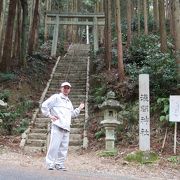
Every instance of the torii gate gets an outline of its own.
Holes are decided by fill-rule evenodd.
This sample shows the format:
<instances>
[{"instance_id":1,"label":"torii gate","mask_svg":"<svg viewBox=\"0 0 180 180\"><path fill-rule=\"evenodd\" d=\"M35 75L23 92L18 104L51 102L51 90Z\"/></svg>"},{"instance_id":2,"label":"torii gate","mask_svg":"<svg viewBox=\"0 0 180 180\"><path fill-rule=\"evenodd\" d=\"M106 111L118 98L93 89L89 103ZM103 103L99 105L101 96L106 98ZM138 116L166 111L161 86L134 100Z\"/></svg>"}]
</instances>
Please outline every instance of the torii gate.
<instances>
[{"instance_id":1,"label":"torii gate","mask_svg":"<svg viewBox=\"0 0 180 180\"><path fill-rule=\"evenodd\" d=\"M49 24L54 25L53 39L51 52L51 56L56 56L57 46L59 30L59 25L82 25L86 26L86 43L89 44L89 26L93 26L94 48L95 53L97 51L99 46L98 43L98 26L104 26L105 24L105 19L104 21L105 16L104 13L90 13L86 14L74 13L63 13L47 12L46 14L46 18L55 18L55 20L48 20L46 21L45 30L47 33L47 25ZM86 20L84 21L68 21L60 20L60 18L80 18ZM100 18L100 22L99 20Z\"/></svg>"}]
</instances>

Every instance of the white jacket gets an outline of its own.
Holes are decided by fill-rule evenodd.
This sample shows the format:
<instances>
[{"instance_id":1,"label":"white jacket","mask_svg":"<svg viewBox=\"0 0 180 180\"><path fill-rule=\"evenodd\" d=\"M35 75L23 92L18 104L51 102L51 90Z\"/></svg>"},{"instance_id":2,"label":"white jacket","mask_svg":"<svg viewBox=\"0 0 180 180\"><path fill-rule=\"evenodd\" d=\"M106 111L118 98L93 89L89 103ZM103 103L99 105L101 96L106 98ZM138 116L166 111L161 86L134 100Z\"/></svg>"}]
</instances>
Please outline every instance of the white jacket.
<instances>
[{"instance_id":1,"label":"white jacket","mask_svg":"<svg viewBox=\"0 0 180 180\"><path fill-rule=\"evenodd\" d=\"M54 124L66 130L70 131L71 119L71 118L79 116L80 110L79 108L74 109L72 104L68 97L63 94L64 93L58 93L60 94L55 94L50 97L42 103L41 110L44 116L45 115L47 117L55 116L59 119L58 120L51 122Z\"/></svg>"}]
</instances>

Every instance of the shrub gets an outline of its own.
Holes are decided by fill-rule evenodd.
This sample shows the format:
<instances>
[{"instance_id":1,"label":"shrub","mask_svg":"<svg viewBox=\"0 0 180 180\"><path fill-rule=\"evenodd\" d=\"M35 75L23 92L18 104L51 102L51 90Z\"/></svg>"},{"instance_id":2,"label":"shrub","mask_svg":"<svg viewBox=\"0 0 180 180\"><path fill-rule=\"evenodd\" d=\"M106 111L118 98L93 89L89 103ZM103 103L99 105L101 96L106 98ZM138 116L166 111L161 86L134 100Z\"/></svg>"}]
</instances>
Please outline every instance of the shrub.
<instances>
[{"instance_id":1,"label":"shrub","mask_svg":"<svg viewBox=\"0 0 180 180\"><path fill-rule=\"evenodd\" d=\"M10 95L10 91L6 90L3 90L0 94L0 100L2 100L6 102L8 102Z\"/></svg>"},{"instance_id":2,"label":"shrub","mask_svg":"<svg viewBox=\"0 0 180 180\"><path fill-rule=\"evenodd\" d=\"M150 87L152 95L156 96L157 97L163 97L169 95L171 91L175 86L176 88L176 64L175 59L171 52L172 51L170 51L166 53L161 53L160 48L159 41L159 37L156 35L151 35L147 36L143 35L143 36L134 39L131 45L129 52L128 60L127 58L126 72L130 77L133 81L138 81L138 75L141 74L149 74L150 76Z\"/></svg>"},{"instance_id":3,"label":"shrub","mask_svg":"<svg viewBox=\"0 0 180 180\"><path fill-rule=\"evenodd\" d=\"M16 119L19 115L19 113L17 113L13 107L9 107L3 110L1 110L0 115L0 119L2 119L2 121L0 125L1 129L5 131L5 133L9 134L7 135L12 135L14 124L15 126Z\"/></svg>"}]
</instances>

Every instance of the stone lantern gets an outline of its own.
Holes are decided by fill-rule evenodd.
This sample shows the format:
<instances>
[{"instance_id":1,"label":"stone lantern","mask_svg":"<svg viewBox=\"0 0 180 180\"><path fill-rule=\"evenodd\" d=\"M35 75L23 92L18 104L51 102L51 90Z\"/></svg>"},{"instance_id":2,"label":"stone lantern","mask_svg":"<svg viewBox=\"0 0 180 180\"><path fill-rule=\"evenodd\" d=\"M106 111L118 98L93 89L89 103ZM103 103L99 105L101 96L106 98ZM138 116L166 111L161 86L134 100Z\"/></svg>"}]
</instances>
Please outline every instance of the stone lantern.
<instances>
[{"instance_id":1,"label":"stone lantern","mask_svg":"<svg viewBox=\"0 0 180 180\"><path fill-rule=\"evenodd\" d=\"M111 91L107 94L107 99L98 107L102 110L103 110L104 115L104 119L101 123L105 129L106 133L105 144L106 142L106 150L108 151L112 151L114 150L115 134L115 128L121 123L117 120L118 116L118 112L121 108L119 101L115 100L115 93Z\"/></svg>"}]
</instances>

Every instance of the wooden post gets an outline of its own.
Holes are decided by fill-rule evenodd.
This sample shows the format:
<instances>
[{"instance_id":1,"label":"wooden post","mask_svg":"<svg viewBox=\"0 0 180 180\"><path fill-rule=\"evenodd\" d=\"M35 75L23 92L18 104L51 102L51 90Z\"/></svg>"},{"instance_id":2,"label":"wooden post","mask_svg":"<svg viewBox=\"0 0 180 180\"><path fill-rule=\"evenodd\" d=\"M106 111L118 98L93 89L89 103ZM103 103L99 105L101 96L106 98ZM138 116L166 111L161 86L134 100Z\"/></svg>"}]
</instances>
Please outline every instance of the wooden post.
<instances>
[{"instance_id":1,"label":"wooden post","mask_svg":"<svg viewBox=\"0 0 180 180\"><path fill-rule=\"evenodd\" d=\"M53 41L52 43L51 56L56 56L57 46L58 40L59 26L59 17L57 14L56 19L56 24L54 26Z\"/></svg>"},{"instance_id":2,"label":"wooden post","mask_svg":"<svg viewBox=\"0 0 180 180\"><path fill-rule=\"evenodd\" d=\"M176 154L176 149L177 135L177 122L175 122L174 135L174 154Z\"/></svg>"},{"instance_id":3,"label":"wooden post","mask_svg":"<svg viewBox=\"0 0 180 180\"><path fill-rule=\"evenodd\" d=\"M180 95L170 95L169 113L169 121L174 122L175 122L174 133L174 154L176 154L176 150L177 136L177 122L180 122Z\"/></svg>"}]
</instances>

